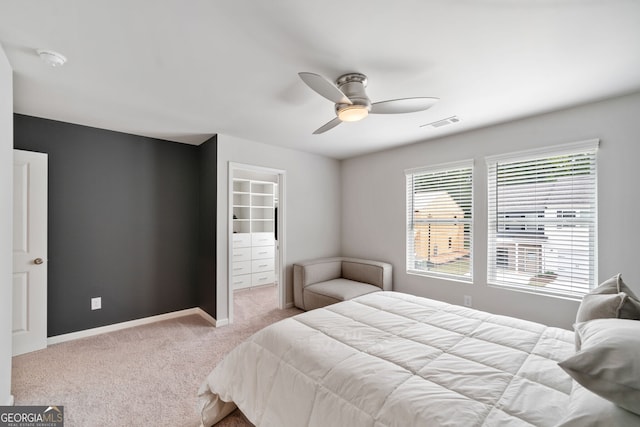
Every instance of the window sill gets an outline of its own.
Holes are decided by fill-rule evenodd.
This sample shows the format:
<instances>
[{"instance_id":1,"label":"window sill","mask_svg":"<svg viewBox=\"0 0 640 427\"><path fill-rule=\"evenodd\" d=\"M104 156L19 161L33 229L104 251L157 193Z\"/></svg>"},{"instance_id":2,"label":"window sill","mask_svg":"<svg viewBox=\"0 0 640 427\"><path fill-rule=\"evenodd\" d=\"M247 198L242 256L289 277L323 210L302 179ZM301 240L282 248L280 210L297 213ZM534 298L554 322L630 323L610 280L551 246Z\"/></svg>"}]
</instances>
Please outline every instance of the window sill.
<instances>
[{"instance_id":1,"label":"window sill","mask_svg":"<svg viewBox=\"0 0 640 427\"><path fill-rule=\"evenodd\" d=\"M426 277L444 280L453 281L461 283L469 284L473 284L473 279L470 274L470 276L458 276L432 272L427 272L419 270L411 270L407 269L406 273L410 275Z\"/></svg>"},{"instance_id":2,"label":"window sill","mask_svg":"<svg viewBox=\"0 0 640 427\"><path fill-rule=\"evenodd\" d=\"M555 291L557 292L525 286L501 284L496 283L492 282L487 282L488 286L494 288L530 294L541 296L561 299L580 302L584 295L567 294L560 291Z\"/></svg>"}]
</instances>

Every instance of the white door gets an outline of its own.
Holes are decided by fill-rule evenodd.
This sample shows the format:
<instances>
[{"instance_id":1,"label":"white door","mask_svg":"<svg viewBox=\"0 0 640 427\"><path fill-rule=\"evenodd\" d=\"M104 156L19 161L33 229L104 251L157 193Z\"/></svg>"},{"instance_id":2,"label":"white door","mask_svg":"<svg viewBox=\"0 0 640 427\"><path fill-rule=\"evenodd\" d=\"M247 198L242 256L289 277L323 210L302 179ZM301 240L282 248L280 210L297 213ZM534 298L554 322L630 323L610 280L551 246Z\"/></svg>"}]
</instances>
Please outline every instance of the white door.
<instances>
[{"instance_id":1,"label":"white door","mask_svg":"<svg viewBox=\"0 0 640 427\"><path fill-rule=\"evenodd\" d=\"M13 356L45 348L47 341L47 154L14 150L13 263Z\"/></svg>"}]
</instances>

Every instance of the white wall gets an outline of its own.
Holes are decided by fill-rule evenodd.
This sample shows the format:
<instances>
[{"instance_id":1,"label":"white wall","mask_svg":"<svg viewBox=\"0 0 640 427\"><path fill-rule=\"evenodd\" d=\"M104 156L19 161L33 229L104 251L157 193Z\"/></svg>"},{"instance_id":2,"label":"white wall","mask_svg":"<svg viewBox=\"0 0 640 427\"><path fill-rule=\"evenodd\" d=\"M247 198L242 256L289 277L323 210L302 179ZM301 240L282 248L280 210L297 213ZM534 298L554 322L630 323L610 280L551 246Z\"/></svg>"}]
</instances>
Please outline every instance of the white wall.
<instances>
[{"instance_id":1,"label":"white wall","mask_svg":"<svg viewBox=\"0 0 640 427\"><path fill-rule=\"evenodd\" d=\"M12 231L13 179L13 103L12 70L2 47L0 45L0 405L12 405L11 386L12 325L12 247L13 235Z\"/></svg>"},{"instance_id":2,"label":"white wall","mask_svg":"<svg viewBox=\"0 0 640 427\"><path fill-rule=\"evenodd\" d=\"M439 139L345 160L342 165L343 192L342 197L342 248L345 256L355 256L390 261L394 267L394 289L462 305L464 295L472 295L474 308L514 316L570 329L575 318L578 302L494 288L486 285L487 235L486 199L487 192L485 156L590 139L599 138L598 168L599 238L598 276L601 281L619 272L634 291L640 296L640 263L637 247L640 237L637 214L640 210L640 199L637 187L640 183L640 93L525 119ZM405 274L405 169L473 158L475 160L474 179L474 284L468 284Z\"/></svg>"},{"instance_id":3,"label":"white wall","mask_svg":"<svg viewBox=\"0 0 640 427\"><path fill-rule=\"evenodd\" d=\"M340 161L316 155L218 134L217 180L217 305L216 320L226 319L228 315L227 298L228 234L228 163L233 162L282 170L286 171L285 209L286 217L286 258L284 262L286 270L285 280L286 302L293 302L292 273L292 264L300 260L340 255L341 194Z\"/></svg>"}]
</instances>

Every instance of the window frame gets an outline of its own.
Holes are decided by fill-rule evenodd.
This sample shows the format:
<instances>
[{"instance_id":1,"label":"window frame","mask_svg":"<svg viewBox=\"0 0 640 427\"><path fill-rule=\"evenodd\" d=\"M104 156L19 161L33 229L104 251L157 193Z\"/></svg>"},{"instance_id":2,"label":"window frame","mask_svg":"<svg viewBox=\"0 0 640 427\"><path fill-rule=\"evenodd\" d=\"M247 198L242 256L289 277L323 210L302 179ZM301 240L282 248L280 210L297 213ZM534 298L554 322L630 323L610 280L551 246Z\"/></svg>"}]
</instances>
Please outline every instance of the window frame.
<instances>
[{"instance_id":1,"label":"window frame","mask_svg":"<svg viewBox=\"0 0 640 427\"><path fill-rule=\"evenodd\" d=\"M441 279L469 283L473 283L474 246L473 241L474 217L474 175L475 171L473 159L451 162L415 168L405 170L405 208L406 212L405 233L405 270L407 274ZM442 223L454 225L464 224L463 235L463 242L467 239L466 235L468 226L468 242L469 254L467 255L469 266L468 274L464 275L419 269L415 268L415 258L414 254L415 242L414 226L416 222L414 216L415 176L434 174L442 172L450 172L461 171L469 169L470 186L469 197L470 218L451 218L457 220L434 220L433 223ZM450 248L451 243L447 241L447 247ZM410 268L410 263L414 263L414 268ZM411 235L414 242L409 241Z\"/></svg>"},{"instance_id":2,"label":"window frame","mask_svg":"<svg viewBox=\"0 0 640 427\"><path fill-rule=\"evenodd\" d=\"M596 286L598 275L598 152L599 138L585 141L499 155L485 157L487 172L487 282L489 286L500 288L574 300L578 300ZM498 192L496 165L500 164L507 165L531 161L532 168L553 158L570 155L577 156L582 154L590 156L589 168L590 172L587 184L593 191L586 201L593 210L586 217L581 215L584 211L579 207L564 208L547 206L548 212L535 227L542 235L535 233L528 235L529 239L515 235L510 236L513 242L504 241L505 224L499 224L499 218L508 216L497 197L492 191ZM589 270L586 285L574 284L573 278L569 279L566 289L551 288L532 283L515 283L515 279L506 279L498 277L498 271L512 268L499 267L498 262L512 264L518 269L518 263L522 263L524 270L530 269L531 265L528 261L527 245L540 244L541 261L552 250L543 248L546 233L561 232L576 227L587 227L589 239L587 243ZM569 234L565 236L555 237L559 242L555 248L558 259L566 255L567 242L575 242L576 237ZM544 173L539 180L526 182L527 185L538 185L554 175ZM543 261L542 269L529 280L548 275ZM558 275L562 267L570 265L573 261L568 262L557 260ZM506 249L510 243L514 243L514 251L506 253ZM577 250L570 249L572 260L577 254ZM531 199L522 198L523 204L531 203ZM572 184L576 179L572 176ZM526 259L520 259L522 254ZM531 274L526 271L522 274Z\"/></svg>"}]
</instances>

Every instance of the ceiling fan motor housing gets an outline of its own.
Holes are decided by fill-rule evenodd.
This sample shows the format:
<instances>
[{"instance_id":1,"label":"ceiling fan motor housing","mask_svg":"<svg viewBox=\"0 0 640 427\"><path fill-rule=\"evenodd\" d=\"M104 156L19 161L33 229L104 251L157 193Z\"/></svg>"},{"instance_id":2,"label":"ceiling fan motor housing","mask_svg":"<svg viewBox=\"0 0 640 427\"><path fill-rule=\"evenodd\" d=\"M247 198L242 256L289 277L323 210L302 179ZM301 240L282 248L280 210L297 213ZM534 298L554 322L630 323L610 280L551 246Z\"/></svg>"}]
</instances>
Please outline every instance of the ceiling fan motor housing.
<instances>
[{"instance_id":1,"label":"ceiling fan motor housing","mask_svg":"<svg viewBox=\"0 0 640 427\"><path fill-rule=\"evenodd\" d=\"M371 102L367 95L366 96L365 88L367 84L367 78L364 74L358 73L350 73L340 76L336 81L336 85L353 104L347 104L337 103L335 107L337 113L344 108L351 107L354 105L363 106L369 111L371 110Z\"/></svg>"}]
</instances>

